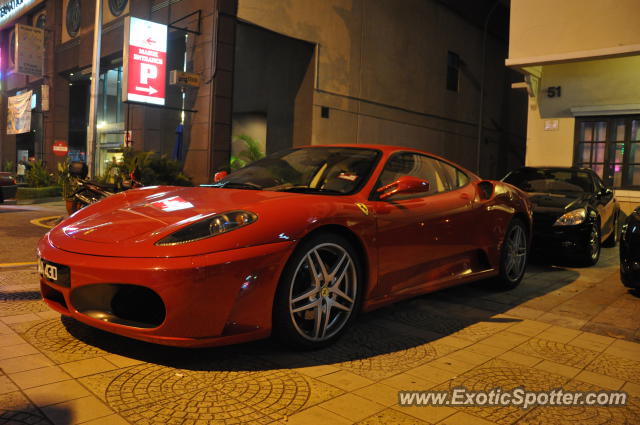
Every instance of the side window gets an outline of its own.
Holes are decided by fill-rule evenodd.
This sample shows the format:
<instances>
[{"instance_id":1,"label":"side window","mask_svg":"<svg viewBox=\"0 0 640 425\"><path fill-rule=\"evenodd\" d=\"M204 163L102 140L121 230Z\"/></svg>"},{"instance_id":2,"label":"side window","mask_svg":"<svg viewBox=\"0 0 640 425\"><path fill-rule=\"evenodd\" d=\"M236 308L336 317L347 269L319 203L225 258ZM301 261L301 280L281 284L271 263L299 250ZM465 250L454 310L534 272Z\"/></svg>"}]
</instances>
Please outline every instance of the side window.
<instances>
[{"instance_id":1,"label":"side window","mask_svg":"<svg viewBox=\"0 0 640 425\"><path fill-rule=\"evenodd\" d=\"M446 177L452 190L465 186L469 181L469 179L467 175L455 167L452 166L441 161L437 161L443 173Z\"/></svg>"},{"instance_id":2,"label":"side window","mask_svg":"<svg viewBox=\"0 0 640 425\"><path fill-rule=\"evenodd\" d=\"M408 152L395 154L389 158L380 176L377 187L381 187L389 184L393 182L401 176L411 176L426 180L430 183L429 191L419 194L414 194L396 195L391 199L398 200L426 196L437 193L448 191L448 184L446 178L438 168L437 161L430 157Z\"/></svg>"}]
</instances>

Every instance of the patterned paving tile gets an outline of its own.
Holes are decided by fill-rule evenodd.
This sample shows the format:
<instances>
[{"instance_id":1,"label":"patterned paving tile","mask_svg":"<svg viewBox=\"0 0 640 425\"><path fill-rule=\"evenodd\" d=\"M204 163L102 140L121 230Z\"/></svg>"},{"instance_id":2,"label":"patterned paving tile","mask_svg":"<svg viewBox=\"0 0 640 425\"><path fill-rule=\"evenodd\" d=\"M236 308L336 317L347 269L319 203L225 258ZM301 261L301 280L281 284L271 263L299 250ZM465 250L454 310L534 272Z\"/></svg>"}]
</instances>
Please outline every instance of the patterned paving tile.
<instances>
[{"instance_id":1,"label":"patterned paving tile","mask_svg":"<svg viewBox=\"0 0 640 425\"><path fill-rule=\"evenodd\" d=\"M594 406L544 407L540 406L529 410L527 415L521 420L516 423L519 425L562 425L570 423L592 425L631 425L640 423L640 406L635 402L631 402L624 406ZM592 385L577 381L572 381L562 386L565 391L599 391L602 389Z\"/></svg>"},{"instance_id":2,"label":"patterned paving tile","mask_svg":"<svg viewBox=\"0 0 640 425\"><path fill-rule=\"evenodd\" d=\"M459 387L463 387L470 391L488 391L498 388L507 391L515 388L522 387L528 391L540 391L549 390L560 387L566 381L564 377L505 361L496 359L488 362L477 368L471 370L433 389L434 390L452 390ZM505 425L514 423L522 418L528 412L516 406L464 406L461 410L492 422Z\"/></svg>"},{"instance_id":3,"label":"patterned paving tile","mask_svg":"<svg viewBox=\"0 0 640 425\"><path fill-rule=\"evenodd\" d=\"M322 350L315 351L308 354L309 358L316 364L330 364L334 366L373 380L379 380L392 376L450 353L456 349L436 341L429 343L425 343L424 339L415 336L395 333L383 328L367 324L356 326L336 344Z\"/></svg>"},{"instance_id":4,"label":"patterned paving tile","mask_svg":"<svg viewBox=\"0 0 640 425\"><path fill-rule=\"evenodd\" d=\"M428 310L414 309L408 310L397 310L391 316L392 319L408 325L435 332L444 335L456 334L457 336L476 342L494 334L502 330L498 327L489 325L471 319L440 315Z\"/></svg>"},{"instance_id":5,"label":"patterned paving tile","mask_svg":"<svg viewBox=\"0 0 640 425\"><path fill-rule=\"evenodd\" d=\"M18 324L11 327L27 341L33 345L57 363L61 363L102 356L110 353L86 342L97 341L105 334L71 319L63 318L52 319Z\"/></svg>"},{"instance_id":6,"label":"patterned paving tile","mask_svg":"<svg viewBox=\"0 0 640 425\"><path fill-rule=\"evenodd\" d=\"M0 317L10 316L28 313L48 311L51 309L43 302L39 292L35 290L9 290L3 289L0 293Z\"/></svg>"},{"instance_id":7,"label":"patterned paving tile","mask_svg":"<svg viewBox=\"0 0 640 425\"><path fill-rule=\"evenodd\" d=\"M304 376L292 370L270 369L251 371L235 371L232 362L217 370L189 370L151 364L142 364L122 370L108 372L80 379L82 383L93 391L111 407L133 424L152 424L181 423L185 421L216 421L220 423L271 423L306 408L340 395L342 391Z\"/></svg>"},{"instance_id":8,"label":"patterned paving tile","mask_svg":"<svg viewBox=\"0 0 640 425\"><path fill-rule=\"evenodd\" d=\"M51 425L52 423L32 404L22 392L13 392L6 394L0 395L0 425L14 425L19 424L42 425Z\"/></svg>"},{"instance_id":9,"label":"patterned paving tile","mask_svg":"<svg viewBox=\"0 0 640 425\"><path fill-rule=\"evenodd\" d=\"M544 359L574 367L583 368L597 357L598 352L550 340L537 338L534 338L515 348L513 351L523 354Z\"/></svg>"},{"instance_id":10,"label":"patterned paving tile","mask_svg":"<svg viewBox=\"0 0 640 425\"><path fill-rule=\"evenodd\" d=\"M605 353L596 358L586 369L590 371L632 382L640 384L640 361L635 361Z\"/></svg>"}]
</instances>

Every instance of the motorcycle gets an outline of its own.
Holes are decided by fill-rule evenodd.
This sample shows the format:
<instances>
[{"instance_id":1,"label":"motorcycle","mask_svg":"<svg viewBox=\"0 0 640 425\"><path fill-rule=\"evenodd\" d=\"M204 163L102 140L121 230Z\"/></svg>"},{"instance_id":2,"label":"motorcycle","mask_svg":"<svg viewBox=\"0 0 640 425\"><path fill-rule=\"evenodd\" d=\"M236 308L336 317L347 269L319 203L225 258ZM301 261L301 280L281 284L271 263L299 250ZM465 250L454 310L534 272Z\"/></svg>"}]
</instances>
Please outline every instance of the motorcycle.
<instances>
[{"instance_id":1,"label":"motorcycle","mask_svg":"<svg viewBox=\"0 0 640 425\"><path fill-rule=\"evenodd\" d=\"M87 180L88 168L85 162L74 161L69 164L69 173L75 180L75 184L76 188L70 196L70 202L67 203L67 208L69 215L84 207L99 201L120 191L129 189L142 187L143 185L140 181L139 171L136 167L129 175L129 180L125 180L121 186L101 184L93 181Z\"/></svg>"}]
</instances>

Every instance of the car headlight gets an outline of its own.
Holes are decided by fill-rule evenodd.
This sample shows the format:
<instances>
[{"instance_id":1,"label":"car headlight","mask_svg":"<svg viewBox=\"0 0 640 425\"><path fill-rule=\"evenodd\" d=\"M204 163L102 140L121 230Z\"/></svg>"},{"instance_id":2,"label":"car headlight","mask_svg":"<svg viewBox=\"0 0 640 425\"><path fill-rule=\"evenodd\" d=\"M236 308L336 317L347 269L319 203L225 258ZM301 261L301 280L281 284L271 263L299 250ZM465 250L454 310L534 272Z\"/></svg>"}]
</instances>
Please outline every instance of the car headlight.
<instances>
[{"instance_id":1,"label":"car headlight","mask_svg":"<svg viewBox=\"0 0 640 425\"><path fill-rule=\"evenodd\" d=\"M558 226L575 225L580 224L584 222L586 218L586 211L583 207L566 213L556 220L553 226Z\"/></svg>"},{"instance_id":2,"label":"car headlight","mask_svg":"<svg viewBox=\"0 0 640 425\"><path fill-rule=\"evenodd\" d=\"M161 246L182 244L195 241L214 236L231 231L250 224L257 220L257 215L248 211L232 211L212 216L181 229L162 239L155 244Z\"/></svg>"}]
</instances>

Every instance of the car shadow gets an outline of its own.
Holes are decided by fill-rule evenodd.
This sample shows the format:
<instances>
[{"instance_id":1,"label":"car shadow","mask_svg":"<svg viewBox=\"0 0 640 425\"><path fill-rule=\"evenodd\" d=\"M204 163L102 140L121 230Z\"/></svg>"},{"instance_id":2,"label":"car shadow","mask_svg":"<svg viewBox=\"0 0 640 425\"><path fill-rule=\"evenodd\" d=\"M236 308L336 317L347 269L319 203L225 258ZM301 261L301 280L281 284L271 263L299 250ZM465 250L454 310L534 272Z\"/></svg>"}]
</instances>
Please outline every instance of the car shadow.
<instances>
[{"instance_id":1,"label":"car shadow","mask_svg":"<svg viewBox=\"0 0 640 425\"><path fill-rule=\"evenodd\" d=\"M0 292L0 301L23 301L32 300L36 301L42 298L39 291L32 290L34 291L4 291Z\"/></svg>"},{"instance_id":2,"label":"car shadow","mask_svg":"<svg viewBox=\"0 0 640 425\"><path fill-rule=\"evenodd\" d=\"M68 332L82 342L108 352L145 362L180 369L199 371L250 371L297 368L324 365L340 365L347 368L402 368L417 361L442 356L457 349L440 340L446 336L454 334L473 343L481 340L500 330L501 326L524 320L500 315L528 301L559 289L575 281L581 275L576 271L550 265L533 264L521 285L509 291L497 292L485 280L455 287L408 300L359 316L341 339L326 348L312 351L297 351L271 339L225 347L190 349L162 346L130 339L98 330L66 317L61 319ZM389 360L397 365L388 365Z\"/></svg>"}]
</instances>

